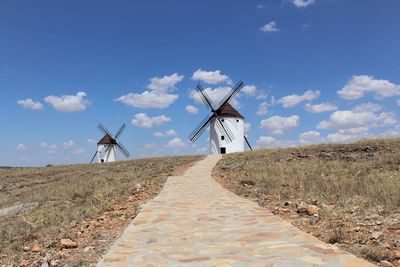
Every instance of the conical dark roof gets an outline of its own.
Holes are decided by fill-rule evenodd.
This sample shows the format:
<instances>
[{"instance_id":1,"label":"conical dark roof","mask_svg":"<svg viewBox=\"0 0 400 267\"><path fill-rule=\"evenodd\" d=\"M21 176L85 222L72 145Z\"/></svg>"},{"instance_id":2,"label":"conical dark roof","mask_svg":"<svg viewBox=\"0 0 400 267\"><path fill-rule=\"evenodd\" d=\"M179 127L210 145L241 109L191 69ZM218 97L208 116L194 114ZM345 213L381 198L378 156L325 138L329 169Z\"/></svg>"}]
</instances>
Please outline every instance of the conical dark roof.
<instances>
[{"instance_id":1,"label":"conical dark roof","mask_svg":"<svg viewBox=\"0 0 400 267\"><path fill-rule=\"evenodd\" d=\"M226 103L226 104L219 109L218 109L217 113L219 116L223 116L239 118L244 119L244 117L235 109L228 103Z\"/></svg>"},{"instance_id":2,"label":"conical dark roof","mask_svg":"<svg viewBox=\"0 0 400 267\"><path fill-rule=\"evenodd\" d=\"M116 144L115 140L108 134L105 134L103 138L97 143L98 145L103 144L103 145L106 144Z\"/></svg>"}]
</instances>

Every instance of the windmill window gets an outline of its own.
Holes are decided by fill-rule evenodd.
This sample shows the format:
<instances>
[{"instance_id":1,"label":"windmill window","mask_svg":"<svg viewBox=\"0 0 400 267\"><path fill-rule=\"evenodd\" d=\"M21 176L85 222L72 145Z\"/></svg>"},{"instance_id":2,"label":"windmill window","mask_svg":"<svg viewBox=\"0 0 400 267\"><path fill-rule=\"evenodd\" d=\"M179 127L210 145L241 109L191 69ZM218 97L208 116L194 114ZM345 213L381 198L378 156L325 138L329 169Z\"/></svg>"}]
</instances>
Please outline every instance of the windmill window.
<instances>
[{"instance_id":1,"label":"windmill window","mask_svg":"<svg viewBox=\"0 0 400 267\"><path fill-rule=\"evenodd\" d=\"M222 134L221 139L222 140L226 139L225 138Z\"/></svg>"},{"instance_id":2,"label":"windmill window","mask_svg":"<svg viewBox=\"0 0 400 267\"><path fill-rule=\"evenodd\" d=\"M222 122L224 122L224 119L221 119Z\"/></svg>"},{"instance_id":3,"label":"windmill window","mask_svg":"<svg viewBox=\"0 0 400 267\"><path fill-rule=\"evenodd\" d=\"M238 123L239 121L237 118L236 122Z\"/></svg>"},{"instance_id":4,"label":"windmill window","mask_svg":"<svg viewBox=\"0 0 400 267\"><path fill-rule=\"evenodd\" d=\"M104 159L101 159L102 164L104 161Z\"/></svg>"}]
</instances>

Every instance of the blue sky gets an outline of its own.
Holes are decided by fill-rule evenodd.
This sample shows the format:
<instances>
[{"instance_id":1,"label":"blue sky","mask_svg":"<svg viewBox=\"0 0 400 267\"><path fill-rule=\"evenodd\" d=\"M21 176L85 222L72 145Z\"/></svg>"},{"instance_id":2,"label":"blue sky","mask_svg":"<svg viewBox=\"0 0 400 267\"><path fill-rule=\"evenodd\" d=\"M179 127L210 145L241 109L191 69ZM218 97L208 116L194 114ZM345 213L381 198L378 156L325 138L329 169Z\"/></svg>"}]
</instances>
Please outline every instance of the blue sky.
<instances>
[{"instance_id":1,"label":"blue sky","mask_svg":"<svg viewBox=\"0 0 400 267\"><path fill-rule=\"evenodd\" d=\"M377 136L399 136L400 76L400 18L398 14L400 2L396 0L285 0L265 1L118 1L2 1L0 11L0 123L2 140L6 140L0 158L0 165L27 166L38 166L50 163L87 163L95 151L94 143L103 136L95 127L100 121L114 132L123 122L128 125L120 140L129 150L134 158L148 156L203 153L207 152L207 133L193 146L187 140L188 135L208 112L193 94L193 89L199 80L214 98L221 97L232 84L242 79L247 86L232 102L246 118L249 139L254 147L269 147L298 145L322 142L344 142Z\"/></svg>"}]
</instances>

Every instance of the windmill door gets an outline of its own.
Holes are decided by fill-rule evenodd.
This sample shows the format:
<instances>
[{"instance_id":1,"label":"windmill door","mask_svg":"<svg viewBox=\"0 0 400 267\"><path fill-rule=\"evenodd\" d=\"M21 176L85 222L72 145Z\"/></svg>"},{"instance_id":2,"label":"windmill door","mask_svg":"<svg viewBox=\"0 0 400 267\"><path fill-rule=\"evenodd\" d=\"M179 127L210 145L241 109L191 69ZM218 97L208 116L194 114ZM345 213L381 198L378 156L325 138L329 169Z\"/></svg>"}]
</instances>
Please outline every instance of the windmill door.
<instances>
[{"instance_id":1,"label":"windmill door","mask_svg":"<svg viewBox=\"0 0 400 267\"><path fill-rule=\"evenodd\" d=\"M226 154L226 148L225 147L222 147L220 148L221 154Z\"/></svg>"}]
</instances>

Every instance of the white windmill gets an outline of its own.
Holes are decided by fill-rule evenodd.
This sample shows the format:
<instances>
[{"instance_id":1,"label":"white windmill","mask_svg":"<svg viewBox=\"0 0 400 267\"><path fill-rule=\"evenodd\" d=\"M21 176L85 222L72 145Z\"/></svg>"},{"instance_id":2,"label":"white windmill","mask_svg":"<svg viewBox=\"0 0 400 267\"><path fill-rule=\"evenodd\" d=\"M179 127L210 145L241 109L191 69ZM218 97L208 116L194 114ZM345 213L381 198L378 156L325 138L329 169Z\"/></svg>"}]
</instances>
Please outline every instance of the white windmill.
<instances>
[{"instance_id":1,"label":"white windmill","mask_svg":"<svg viewBox=\"0 0 400 267\"><path fill-rule=\"evenodd\" d=\"M92 163L97 154L99 163L108 162L112 162L116 161L116 154L115 147L117 147L120 152L127 158L129 158L130 154L127 150L121 143L116 140L120 136L126 125L124 124L121 126L113 137L107 129L100 123L97 127L104 135L102 139L97 143L97 149L90 163Z\"/></svg>"},{"instance_id":2,"label":"white windmill","mask_svg":"<svg viewBox=\"0 0 400 267\"><path fill-rule=\"evenodd\" d=\"M238 92L244 85L242 81L239 81L219 103L219 106L216 110L213 106L213 102L199 83L196 88L199 93L201 99L206 106L211 108L211 115L206 116L188 137L193 144L210 125L210 154L224 154L236 152L244 152L244 142L246 142L251 151L252 149L244 133L244 117L228 103Z\"/></svg>"}]
</instances>

